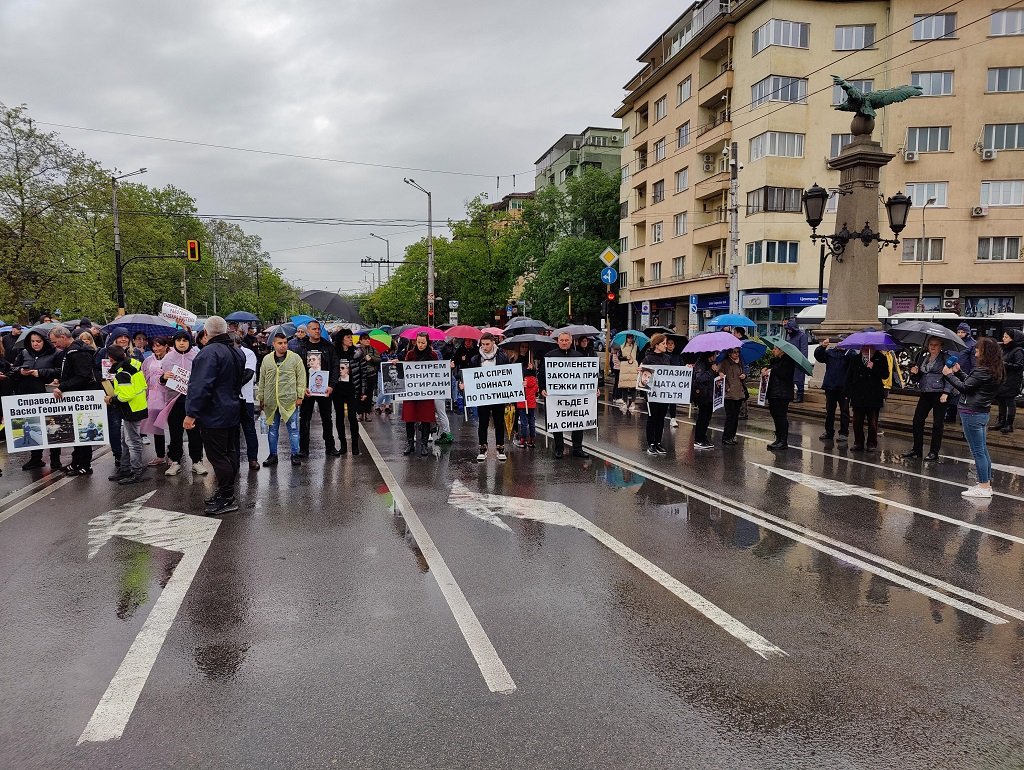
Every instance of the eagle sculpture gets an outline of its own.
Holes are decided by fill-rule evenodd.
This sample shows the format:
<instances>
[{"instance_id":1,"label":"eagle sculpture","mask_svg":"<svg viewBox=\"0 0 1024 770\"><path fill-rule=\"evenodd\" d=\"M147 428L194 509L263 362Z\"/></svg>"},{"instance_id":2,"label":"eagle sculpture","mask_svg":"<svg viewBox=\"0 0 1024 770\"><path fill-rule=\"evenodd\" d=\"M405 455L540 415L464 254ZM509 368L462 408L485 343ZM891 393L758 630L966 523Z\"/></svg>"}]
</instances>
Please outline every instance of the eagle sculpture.
<instances>
[{"instance_id":1,"label":"eagle sculpture","mask_svg":"<svg viewBox=\"0 0 1024 770\"><path fill-rule=\"evenodd\" d=\"M832 75L833 82L844 90L847 95L847 100L840 105L836 105L834 109L841 111L853 112L868 118L874 118L876 114L875 110L892 104L901 102L913 97L922 95L923 89L916 85L904 85L892 88L876 91L863 92L842 78Z\"/></svg>"}]
</instances>

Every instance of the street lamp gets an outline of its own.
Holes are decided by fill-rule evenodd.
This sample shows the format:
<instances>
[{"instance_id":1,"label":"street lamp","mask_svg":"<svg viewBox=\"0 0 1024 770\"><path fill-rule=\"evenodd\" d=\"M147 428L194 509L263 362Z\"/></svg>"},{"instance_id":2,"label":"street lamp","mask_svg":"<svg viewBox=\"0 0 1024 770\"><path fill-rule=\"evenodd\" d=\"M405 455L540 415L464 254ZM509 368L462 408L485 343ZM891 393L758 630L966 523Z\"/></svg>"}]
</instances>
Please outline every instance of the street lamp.
<instances>
[{"instance_id":1,"label":"street lamp","mask_svg":"<svg viewBox=\"0 0 1024 770\"><path fill-rule=\"evenodd\" d=\"M428 254L427 277L427 296L428 322L429 326L434 326L434 249L432 235L432 194L411 178L403 178L405 183L427 195L428 219Z\"/></svg>"},{"instance_id":2,"label":"street lamp","mask_svg":"<svg viewBox=\"0 0 1024 770\"><path fill-rule=\"evenodd\" d=\"M148 172L146 168L141 168L135 171L116 176L111 176L114 241L115 266L118 316L124 315L126 311L126 304L123 283L123 271L121 261L121 253L117 196L117 184L118 180Z\"/></svg>"},{"instance_id":3,"label":"street lamp","mask_svg":"<svg viewBox=\"0 0 1024 770\"><path fill-rule=\"evenodd\" d=\"M370 233L369 236L382 241L386 243L386 264L388 264L388 277L390 280L390 244L388 239L382 237L372 233Z\"/></svg>"},{"instance_id":4,"label":"street lamp","mask_svg":"<svg viewBox=\"0 0 1024 770\"><path fill-rule=\"evenodd\" d=\"M929 252L929 247L926 235L925 216L927 207L936 203L936 199L934 196L927 199L922 209L922 237L921 252L919 256L920 266L919 287L918 308L918 312L924 312L923 294L924 290L924 275L925 259Z\"/></svg>"},{"instance_id":5,"label":"street lamp","mask_svg":"<svg viewBox=\"0 0 1024 770\"><path fill-rule=\"evenodd\" d=\"M821 241L828 246L830 255L838 261L842 261L842 256L848 243L855 239L859 239L865 247L877 241L881 248L887 245L895 247L899 244L899 235L905 227L908 213L912 203L909 197L899 192L885 201L890 227L896 237L892 239L883 239L881 234L873 231L867 221L860 232L851 232L845 223L840 231L832 235L818 235L816 229L821 223L830 191L815 184L803 192L802 199L806 220L812 231L811 242ZM838 194L846 194L846 191L839 189Z\"/></svg>"},{"instance_id":6,"label":"street lamp","mask_svg":"<svg viewBox=\"0 0 1024 770\"><path fill-rule=\"evenodd\" d=\"M571 285L565 285L564 290L568 295L568 322L571 323L572 321L572 300Z\"/></svg>"}]
</instances>

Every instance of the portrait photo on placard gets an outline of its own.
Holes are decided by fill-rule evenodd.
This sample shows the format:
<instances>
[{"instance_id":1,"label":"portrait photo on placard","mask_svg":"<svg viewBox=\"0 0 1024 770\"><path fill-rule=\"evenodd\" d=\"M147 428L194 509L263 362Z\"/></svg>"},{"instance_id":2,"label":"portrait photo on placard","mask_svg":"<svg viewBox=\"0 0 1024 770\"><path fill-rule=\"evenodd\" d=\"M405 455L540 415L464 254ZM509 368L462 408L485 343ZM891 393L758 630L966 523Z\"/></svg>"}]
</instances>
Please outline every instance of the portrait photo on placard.
<instances>
[{"instance_id":1,"label":"portrait photo on placard","mask_svg":"<svg viewBox=\"0 0 1024 770\"><path fill-rule=\"evenodd\" d=\"M12 445L17 448L42 447L44 442L42 420L41 416L12 418L10 428L14 440Z\"/></svg>"},{"instance_id":2,"label":"portrait photo on placard","mask_svg":"<svg viewBox=\"0 0 1024 770\"><path fill-rule=\"evenodd\" d=\"M67 444L75 443L74 414L63 414L46 416L45 421L48 445Z\"/></svg>"},{"instance_id":3,"label":"portrait photo on placard","mask_svg":"<svg viewBox=\"0 0 1024 770\"><path fill-rule=\"evenodd\" d=\"M76 418L78 437L78 441L83 442L101 442L105 441L104 420L102 411L98 410L96 411L77 413Z\"/></svg>"}]
</instances>

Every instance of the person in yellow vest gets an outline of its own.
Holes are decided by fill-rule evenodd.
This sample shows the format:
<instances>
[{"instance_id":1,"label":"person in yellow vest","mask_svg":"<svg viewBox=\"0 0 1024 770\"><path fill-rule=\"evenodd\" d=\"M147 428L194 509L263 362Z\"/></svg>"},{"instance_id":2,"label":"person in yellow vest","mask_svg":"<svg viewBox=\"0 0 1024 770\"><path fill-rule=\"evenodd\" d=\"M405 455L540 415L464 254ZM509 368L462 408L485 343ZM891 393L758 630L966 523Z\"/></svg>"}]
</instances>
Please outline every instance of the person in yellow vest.
<instances>
[{"instance_id":1,"label":"person in yellow vest","mask_svg":"<svg viewBox=\"0 0 1024 770\"><path fill-rule=\"evenodd\" d=\"M148 415L146 394L148 386L140 361L127 355L125 349L117 345L111 345L107 350L107 355L112 363L111 370L113 393L106 397L107 404L118 411L122 417L121 446L122 461L119 470L108 479L124 485L139 483L144 479L144 466L142 458L142 422Z\"/></svg>"}]
</instances>

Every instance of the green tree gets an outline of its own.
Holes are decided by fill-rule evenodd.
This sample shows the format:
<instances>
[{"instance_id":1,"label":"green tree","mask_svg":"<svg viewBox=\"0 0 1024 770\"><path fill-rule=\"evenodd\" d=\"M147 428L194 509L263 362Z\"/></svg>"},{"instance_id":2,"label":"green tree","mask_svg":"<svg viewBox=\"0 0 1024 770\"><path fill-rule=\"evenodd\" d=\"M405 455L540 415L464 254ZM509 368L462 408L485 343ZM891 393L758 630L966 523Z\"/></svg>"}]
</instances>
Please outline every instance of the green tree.
<instances>
[{"instance_id":1,"label":"green tree","mask_svg":"<svg viewBox=\"0 0 1024 770\"><path fill-rule=\"evenodd\" d=\"M539 271L527 283L523 294L531 316L542 319L555 326L563 325L570 321L568 310L568 298L572 295L572 322L595 322L599 320L601 302L604 296L599 276L602 266L599 255L608 245L603 241L592 237L568 237L560 240L545 260Z\"/></svg>"}]
</instances>

